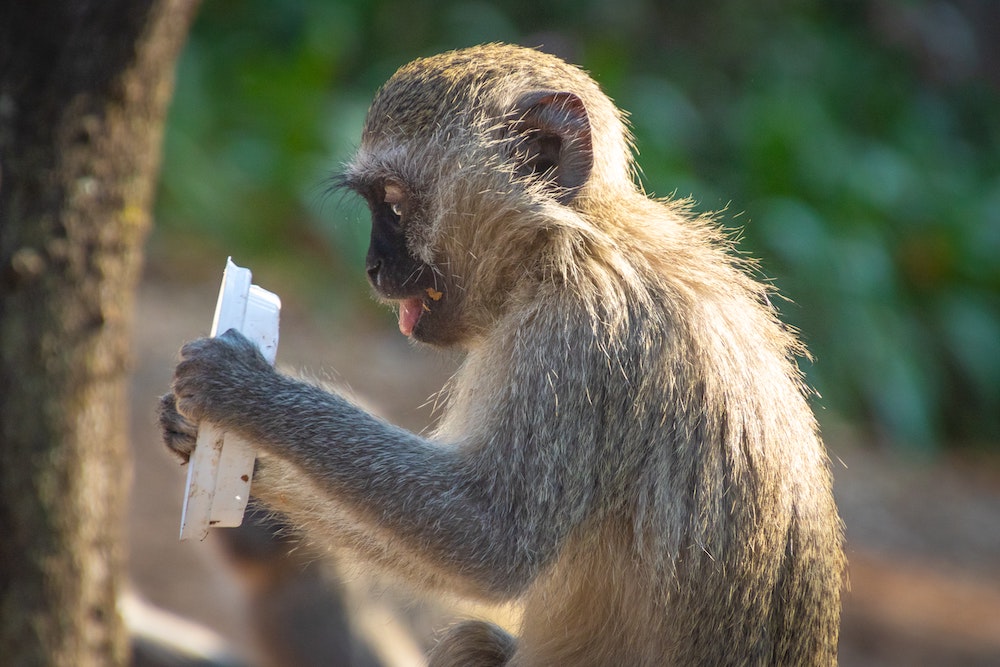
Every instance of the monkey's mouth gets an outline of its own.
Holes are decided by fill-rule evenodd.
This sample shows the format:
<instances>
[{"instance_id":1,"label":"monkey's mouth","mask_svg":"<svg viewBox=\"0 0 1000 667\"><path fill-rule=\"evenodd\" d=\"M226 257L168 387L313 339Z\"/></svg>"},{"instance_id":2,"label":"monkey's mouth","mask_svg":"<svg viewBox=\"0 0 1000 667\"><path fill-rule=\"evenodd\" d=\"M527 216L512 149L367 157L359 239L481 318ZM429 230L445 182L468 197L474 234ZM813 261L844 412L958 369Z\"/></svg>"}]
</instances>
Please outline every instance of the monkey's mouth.
<instances>
[{"instance_id":1,"label":"monkey's mouth","mask_svg":"<svg viewBox=\"0 0 1000 667\"><path fill-rule=\"evenodd\" d=\"M422 297L414 297L401 300L398 302L399 310L398 326L401 333L408 337L412 335L414 329L425 311L429 309Z\"/></svg>"},{"instance_id":2,"label":"monkey's mouth","mask_svg":"<svg viewBox=\"0 0 1000 667\"><path fill-rule=\"evenodd\" d=\"M398 324L400 332L409 337L413 332L424 313L433 311L431 305L440 301L444 293L432 287L424 289L426 296L405 298L398 301L399 313Z\"/></svg>"}]
</instances>

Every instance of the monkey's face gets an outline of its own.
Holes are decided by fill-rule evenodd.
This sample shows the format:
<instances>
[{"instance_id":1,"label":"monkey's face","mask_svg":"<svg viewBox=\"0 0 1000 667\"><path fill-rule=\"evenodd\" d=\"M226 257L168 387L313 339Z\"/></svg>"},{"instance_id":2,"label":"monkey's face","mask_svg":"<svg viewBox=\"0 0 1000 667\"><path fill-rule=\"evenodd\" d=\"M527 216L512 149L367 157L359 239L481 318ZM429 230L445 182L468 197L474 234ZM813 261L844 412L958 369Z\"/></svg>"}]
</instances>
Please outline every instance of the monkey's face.
<instances>
[{"instance_id":1,"label":"monkey's face","mask_svg":"<svg viewBox=\"0 0 1000 667\"><path fill-rule=\"evenodd\" d=\"M369 282L379 298L398 306L398 324L400 332L422 342L438 345L449 345L457 343L461 337L462 327L455 322L453 302L445 296L451 291L442 273L429 263L419 258L413 248L414 238L419 236L425 214L418 200L409 187L397 179L386 177L375 179L364 187L354 187L365 197L371 212L371 237L366 262L366 271Z\"/></svg>"}]
</instances>

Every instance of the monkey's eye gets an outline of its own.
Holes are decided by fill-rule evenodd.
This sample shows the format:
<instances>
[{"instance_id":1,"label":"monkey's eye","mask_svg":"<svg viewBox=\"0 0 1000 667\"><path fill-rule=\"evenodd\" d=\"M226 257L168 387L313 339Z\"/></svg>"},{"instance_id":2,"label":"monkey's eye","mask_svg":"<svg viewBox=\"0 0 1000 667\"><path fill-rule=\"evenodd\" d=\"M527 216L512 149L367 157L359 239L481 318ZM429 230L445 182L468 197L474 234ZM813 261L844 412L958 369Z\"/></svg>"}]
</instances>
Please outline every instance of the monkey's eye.
<instances>
[{"instance_id":1,"label":"monkey's eye","mask_svg":"<svg viewBox=\"0 0 1000 667\"><path fill-rule=\"evenodd\" d=\"M404 212L404 204L406 197L406 193L402 186L394 181L388 181L384 187L384 201L389 207L393 215L398 219L402 219Z\"/></svg>"}]
</instances>

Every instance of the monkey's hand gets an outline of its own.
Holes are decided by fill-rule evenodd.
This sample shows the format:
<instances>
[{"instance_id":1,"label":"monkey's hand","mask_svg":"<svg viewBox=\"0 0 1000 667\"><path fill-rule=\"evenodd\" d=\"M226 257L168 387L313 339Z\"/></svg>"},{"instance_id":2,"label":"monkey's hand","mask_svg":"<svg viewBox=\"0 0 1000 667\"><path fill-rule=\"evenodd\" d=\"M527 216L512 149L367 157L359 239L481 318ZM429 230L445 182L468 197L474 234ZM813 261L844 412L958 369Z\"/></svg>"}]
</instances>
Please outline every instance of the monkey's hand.
<instances>
[{"instance_id":1,"label":"monkey's hand","mask_svg":"<svg viewBox=\"0 0 1000 667\"><path fill-rule=\"evenodd\" d=\"M220 336L196 340L185 345L180 352L181 360L175 370L171 393L161 398L159 416L163 439L168 448L186 461L194 448L199 424L202 420L211 422L227 430L232 430L246 419L241 410L267 396L266 385L278 375L253 343L237 331L230 330Z\"/></svg>"},{"instance_id":2,"label":"monkey's hand","mask_svg":"<svg viewBox=\"0 0 1000 667\"><path fill-rule=\"evenodd\" d=\"M159 422L164 443L171 452L179 457L184 465L189 461L196 444L198 430L197 426L177 411L175 395L171 392L161 396L158 411Z\"/></svg>"}]
</instances>

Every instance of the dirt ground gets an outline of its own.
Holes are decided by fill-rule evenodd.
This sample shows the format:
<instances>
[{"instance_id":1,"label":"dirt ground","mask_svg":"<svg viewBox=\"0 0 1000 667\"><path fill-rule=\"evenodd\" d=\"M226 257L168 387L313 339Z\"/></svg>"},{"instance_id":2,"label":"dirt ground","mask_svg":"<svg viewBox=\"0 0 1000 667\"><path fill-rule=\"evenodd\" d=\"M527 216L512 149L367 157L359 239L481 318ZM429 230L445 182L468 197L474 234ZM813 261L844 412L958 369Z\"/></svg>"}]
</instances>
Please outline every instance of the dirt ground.
<instances>
[{"instance_id":1,"label":"dirt ground","mask_svg":"<svg viewBox=\"0 0 1000 667\"><path fill-rule=\"evenodd\" d=\"M835 465L836 489L849 540L851 590L846 598L841 651L842 666L1000 665L1000 459L911 461L854 442L848 429L827 428L827 440ZM135 592L149 603L210 628L243 655L252 657L242 591L210 538L201 544L177 541L184 472L160 447L153 416L156 398L167 387L176 351L185 340L208 333L217 290L215 279L167 287L162 280L146 280L141 289L135 326L133 408L134 479L129 527L131 552L130 577ZM378 327L352 328L352 323L323 320L284 295L279 365L349 385L358 395L372 397L387 416L400 425L418 430L428 424L429 408L424 403L452 371L454 360L412 348L396 331L389 315ZM376 632L385 641L396 630L393 619L376 615ZM358 609L354 613L371 615L371 609ZM413 661L404 655L396 664Z\"/></svg>"}]
</instances>

